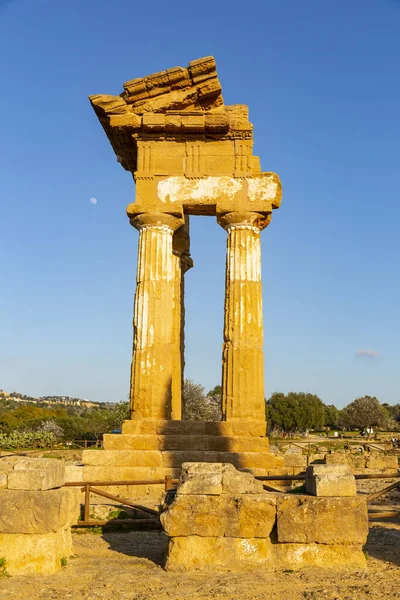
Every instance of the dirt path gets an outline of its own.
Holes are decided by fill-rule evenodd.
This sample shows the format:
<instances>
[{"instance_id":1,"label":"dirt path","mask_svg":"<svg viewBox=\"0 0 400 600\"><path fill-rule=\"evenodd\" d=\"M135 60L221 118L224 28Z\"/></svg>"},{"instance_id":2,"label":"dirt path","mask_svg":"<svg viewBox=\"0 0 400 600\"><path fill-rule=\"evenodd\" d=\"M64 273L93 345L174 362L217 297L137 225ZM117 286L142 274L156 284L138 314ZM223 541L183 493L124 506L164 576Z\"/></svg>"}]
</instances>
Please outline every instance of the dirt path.
<instances>
[{"instance_id":1,"label":"dirt path","mask_svg":"<svg viewBox=\"0 0 400 600\"><path fill-rule=\"evenodd\" d=\"M0 580L0 599L57 600L184 600L188 599L203 600L226 600L230 599L251 600L365 600L393 600L400 597L400 519L396 522L376 523L372 524L366 548L368 555L368 572L344 573L339 574L312 568L296 573L269 573L265 571L256 571L239 574L198 573L179 575L165 572L160 566L166 546L166 538L162 532L145 532L111 533L102 535L86 534L74 534L74 544L76 555L61 572L53 576L21 576Z\"/></svg>"}]
</instances>

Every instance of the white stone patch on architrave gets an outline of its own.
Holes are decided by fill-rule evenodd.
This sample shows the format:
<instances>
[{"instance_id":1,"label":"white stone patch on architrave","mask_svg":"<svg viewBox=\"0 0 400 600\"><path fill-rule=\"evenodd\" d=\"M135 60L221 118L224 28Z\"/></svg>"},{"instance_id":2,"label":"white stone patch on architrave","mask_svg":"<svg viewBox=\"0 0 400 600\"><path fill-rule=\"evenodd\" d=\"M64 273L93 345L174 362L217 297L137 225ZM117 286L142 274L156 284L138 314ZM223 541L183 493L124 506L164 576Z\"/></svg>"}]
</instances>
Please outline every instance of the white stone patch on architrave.
<instances>
[{"instance_id":1,"label":"white stone patch on architrave","mask_svg":"<svg viewBox=\"0 0 400 600\"><path fill-rule=\"evenodd\" d=\"M278 185L274 180L266 177L261 178L247 178L248 188L248 197L249 201L269 201L275 198L276 196Z\"/></svg>"},{"instance_id":2,"label":"white stone patch on architrave","mask_svg":"<svg viewBox=\"0 0 400 600\"><path fill-rule=\"evenodd\" d=\"M222 194L231 197L235 196L242 188L242 182L234 178L225 176L217 177L206 177L196 180L191 180L181 176L170 177L158 182L158 189L157 194L159 199L163 202L181 202L190 200L193 201L217 201Z\"/></svg>"}]
</instances>

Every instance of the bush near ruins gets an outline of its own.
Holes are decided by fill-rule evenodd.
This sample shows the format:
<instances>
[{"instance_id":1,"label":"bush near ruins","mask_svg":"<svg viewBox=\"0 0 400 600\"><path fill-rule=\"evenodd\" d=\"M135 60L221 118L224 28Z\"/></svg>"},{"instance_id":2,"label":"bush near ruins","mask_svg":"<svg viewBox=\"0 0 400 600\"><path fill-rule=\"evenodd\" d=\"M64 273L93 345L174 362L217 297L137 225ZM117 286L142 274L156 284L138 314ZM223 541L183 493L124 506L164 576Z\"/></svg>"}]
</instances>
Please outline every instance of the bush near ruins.
<instances>
[{"instance_id":1,"label":"bush near ruins","mask_svg":"<svg viewBox=\"0 0 400 600\"><path fill-rule=\"evenodd\" d=\"M29 447L35 444L41 447L49 447L58 441L67 441L79 439L96 439L104 433L120 428L124 419L129 419L129 402L121 402L112 408L89 408L54 406L21 405L13 406L8 403L0 404L0 434L2 438L1 447Z\"/></svg>"},{"instance_id":2,"label":"bush near ruins","mask_svg":"<svg viewBox=\"0 0 400 600\"><path fill-rule=\"evenodd\" d=\"M57 441L54 435L51 432L37 431L35 432L15 432L8 434L0 433L0 448L8 449L29 448L34 446L38 448L51 448Z\"/></svg>"},{"instance_id":3,"label":"bush near ruins","mask_svg":"<svg viewBox=\"0 0 400 600\"><path fill-rule=\"evenodd\" d=\"M185 379L183 389L183 399L182 417L184 420L197 421L220 421L222 417L221 408L221 388L218 386L208 394L205 393L205 389L202 385L194 383L191 379Z\"/></svg>"}]
</instances>

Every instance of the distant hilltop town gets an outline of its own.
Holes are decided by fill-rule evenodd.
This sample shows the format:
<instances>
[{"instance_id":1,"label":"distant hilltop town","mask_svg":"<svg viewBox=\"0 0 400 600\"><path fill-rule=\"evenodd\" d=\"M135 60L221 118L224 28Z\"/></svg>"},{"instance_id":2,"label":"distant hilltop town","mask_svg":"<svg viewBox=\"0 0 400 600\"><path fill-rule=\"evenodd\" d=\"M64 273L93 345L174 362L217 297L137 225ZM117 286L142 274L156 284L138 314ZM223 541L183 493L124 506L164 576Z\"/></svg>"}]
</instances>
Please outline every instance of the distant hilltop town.
<instances>
[{"instance_id":1,"label":"distant hilltop town","mask_svg":"<svg viewBox=\"0 0 400 600\"><path fill-rule=\"evenodd\" d=\"M0 390L0 399L27 404L25 403L40 404L45 404L65 406L85 407L90 408L95 407L99 408L110 407L114 405L114 403L107 403L93 402L86 399L74 398L67 396L53 396L33 397L16 392L9 393L1 389Z\"/></svg>"}]
</instances>

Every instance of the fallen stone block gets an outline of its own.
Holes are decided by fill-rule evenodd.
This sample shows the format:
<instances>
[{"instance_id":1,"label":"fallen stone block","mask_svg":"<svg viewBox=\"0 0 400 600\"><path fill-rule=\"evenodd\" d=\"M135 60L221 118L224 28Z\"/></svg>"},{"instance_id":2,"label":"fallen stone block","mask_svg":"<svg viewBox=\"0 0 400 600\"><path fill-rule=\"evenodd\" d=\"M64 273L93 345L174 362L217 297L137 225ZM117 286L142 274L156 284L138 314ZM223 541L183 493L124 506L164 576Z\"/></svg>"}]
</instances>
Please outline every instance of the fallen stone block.
<instances>
[{"instance_id":1,"label":"fallen stone block","mask_svg":"<svg viewBox=\"0 0 400 600\"><path fill-rule=\"evenodd\" d=\"M305 544L311 543L328 544L365 544L368 533L368 516L366 498L357 496L353 497L328 498L324 497L320 498L301 495L287 495L277 498L277 534L279 542Z\"/></svg>"},{"instance_id":2,"label":"fallen stone block","mask_svg":"<svg viewBox=\"0 0 400 600\"><path fill-rule=\"evenodd\" d=\"M320 497L347 497L356 495L356 482L349 465L310 465L306 471L306 489L307 493Z\"/></svg>"}]
</instances>

